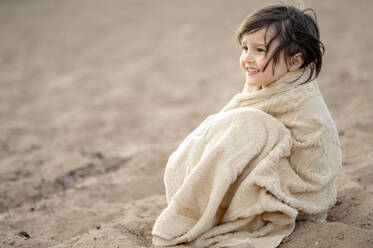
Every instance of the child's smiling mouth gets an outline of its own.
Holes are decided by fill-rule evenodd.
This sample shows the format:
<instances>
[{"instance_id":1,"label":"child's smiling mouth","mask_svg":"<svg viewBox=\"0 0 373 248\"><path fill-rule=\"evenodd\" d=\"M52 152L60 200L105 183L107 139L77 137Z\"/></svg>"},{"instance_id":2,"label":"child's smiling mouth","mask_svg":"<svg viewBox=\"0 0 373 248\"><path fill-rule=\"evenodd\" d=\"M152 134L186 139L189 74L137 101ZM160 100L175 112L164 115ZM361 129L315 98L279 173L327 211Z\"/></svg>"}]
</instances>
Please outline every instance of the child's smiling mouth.
<instances>
[{"instance_id":1,"label":"child's smiling mouth","mask_svg":"<svg viewBox=\"0 0 373 248\"><path fill-rule=\"evenodd\" d=\"M246 68L246 70L247 74L252 75L256 74L256 73L260 72L260 70L252 67L248 67L250 68Z\"/></svg>"}]
</instances>

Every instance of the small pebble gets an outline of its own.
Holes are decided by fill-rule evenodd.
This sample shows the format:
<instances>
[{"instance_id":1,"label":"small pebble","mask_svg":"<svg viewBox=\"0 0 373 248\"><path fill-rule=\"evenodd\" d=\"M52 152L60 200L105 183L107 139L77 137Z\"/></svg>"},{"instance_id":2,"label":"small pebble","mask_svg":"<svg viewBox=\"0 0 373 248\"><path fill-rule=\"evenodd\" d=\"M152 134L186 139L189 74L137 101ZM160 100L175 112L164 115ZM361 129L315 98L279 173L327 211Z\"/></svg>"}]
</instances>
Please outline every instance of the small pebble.
<instances>
[{"instance_id":1,"label":"small pebble","mask_svg":"<svg viewBox=\"0 0 373 248\"><path fill-rule=\"evenodd\" d=\"M19 232L18 231L17 235L26 239L32 238L31 237L27 232L23 231Z\"/></svg>"}]
</instances>

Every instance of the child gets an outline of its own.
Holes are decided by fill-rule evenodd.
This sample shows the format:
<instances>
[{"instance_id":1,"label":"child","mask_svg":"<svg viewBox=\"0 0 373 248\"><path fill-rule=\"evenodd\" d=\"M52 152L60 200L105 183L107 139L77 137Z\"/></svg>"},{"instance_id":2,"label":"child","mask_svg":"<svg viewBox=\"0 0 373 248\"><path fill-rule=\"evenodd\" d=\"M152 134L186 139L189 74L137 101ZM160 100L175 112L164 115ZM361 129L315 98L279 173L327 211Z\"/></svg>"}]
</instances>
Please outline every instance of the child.
<instances>
[{"instance_id":1,"label":"child","mask_svg":"<svg viewBox=\"0 0 373 248\"><path fill-rule=\"evenodd\" d=\"M187 136L169 158L164 177L168 205L156 221L153 228L153 246L171 246L185 243L192 247L277 247L283 239L293 231L296 219L302 218L325 219L327 211L336 203L336 192L334 180L341 168L341 153L337 130L319 90L316 79L321 69L324 48L319 39L319 30L315 20L304 10L285 5L272 5L259 10L244 21L239 29L238 40L242 47L240 62L246 81L242 92L234 96L228 104L219 112L209 116L192 132Z\"/></svg>"}]
</instances>

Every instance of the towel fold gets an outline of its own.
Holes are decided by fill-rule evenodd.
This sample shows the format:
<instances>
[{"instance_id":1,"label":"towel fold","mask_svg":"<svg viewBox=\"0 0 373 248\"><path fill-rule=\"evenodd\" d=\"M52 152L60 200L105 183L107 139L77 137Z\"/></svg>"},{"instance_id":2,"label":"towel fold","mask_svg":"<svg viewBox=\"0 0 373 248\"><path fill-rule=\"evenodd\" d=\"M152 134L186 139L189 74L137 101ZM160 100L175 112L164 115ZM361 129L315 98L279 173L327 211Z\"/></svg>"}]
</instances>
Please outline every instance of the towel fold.
<instances>
[{"instance_id":1,"label":"towel fold","mask_svg":"<svg viewBox=\"0 0 373 248\"><path fill-rule=\"evenodd\" d=\"M336 203L335 177L341 169L341 153L337 130L319 90L316 80L302 84L308 73L308 69L303 69L289 73L269 86L262 89L245 86L242 92L238 94L219 112L209 116L185 138L169 158L166 167L164 180L168 205L156 221L153 228L153 246L170 246L187 243L192 247L238 247L271 248L278 246L284 237L288 236L293 231L297 216L307 217L322 216Z\"/></svg>"}]
</instances>

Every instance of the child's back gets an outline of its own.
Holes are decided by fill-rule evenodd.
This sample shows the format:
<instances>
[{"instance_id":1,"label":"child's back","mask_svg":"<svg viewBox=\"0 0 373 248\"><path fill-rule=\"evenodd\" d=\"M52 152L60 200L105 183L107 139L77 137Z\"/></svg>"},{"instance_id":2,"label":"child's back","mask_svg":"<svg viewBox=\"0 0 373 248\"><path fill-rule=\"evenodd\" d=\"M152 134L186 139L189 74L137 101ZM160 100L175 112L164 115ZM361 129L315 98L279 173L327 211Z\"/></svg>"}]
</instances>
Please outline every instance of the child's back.
<instances>
[{"instance_id":1,"label":"child's back","mask_svg":"<svg viewBox=\"0 0 373 248\"><path fill-rule=\"evenodd\" d=\"M288 159L291 166L298 176L303 180L302 185L292 186L292 182L279 178L283 187L288 188L283 192L288 192L288 196L295 194L298 196L291 196L298 198L291 205L301 211L311 214L319 214L326 211L335 204L336 198L336 193L333 180L341 169L342 161L340 144L337 129L320 91L316 79L303 84L304 79L308 77L309 70L307 68L303 76L296 82L291 82L294 78L298 78L302 72L294 72L288 74L273 84L258 91L245 87L242 93L236 95L226 107L221 111L227 111L234 108L251 107L262 111L274 117L283 123L285 127L291 131L292 143L291 152ZM311 195L311 198L316 200L318 204L310 209L302 205L308 205L311 199L307 198L307 194ZM262 182L269 188L272 182ZM318 192L318 197L314 194Z\"/></svg>"}]
</instances>

